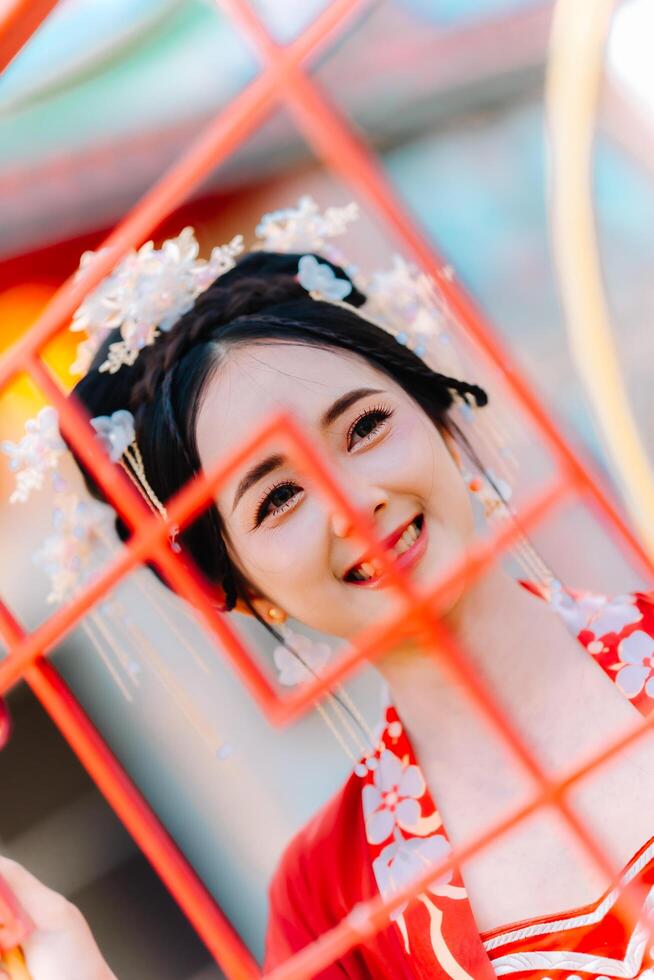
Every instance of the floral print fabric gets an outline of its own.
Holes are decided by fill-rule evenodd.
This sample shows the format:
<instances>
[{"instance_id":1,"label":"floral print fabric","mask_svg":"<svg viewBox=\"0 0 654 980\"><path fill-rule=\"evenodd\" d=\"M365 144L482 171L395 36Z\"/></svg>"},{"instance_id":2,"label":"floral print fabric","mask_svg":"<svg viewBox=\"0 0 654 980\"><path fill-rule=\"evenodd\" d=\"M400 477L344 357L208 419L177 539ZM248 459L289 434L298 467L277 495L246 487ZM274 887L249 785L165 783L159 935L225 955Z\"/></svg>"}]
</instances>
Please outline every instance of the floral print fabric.
<instances>
[{"instance_id":1,"label":"floral print fabric","mask_svg":"<svg viewBox=\"0 0 654 980\"><path fill-rule=\"evenodd\" d=\"M427 891L393 912L388 930L361 946L348 967L343 959L320 977L352 976L437 978L447 980L490 980L499 975L510 975L518 980L606 980L613 977L639 977L654 980L641 935L621 934L618 940L610 906L594 908L582 958L572 952L581 941L578 929L549 930L545 950L534 947L528 956L514 935L508 949L497 943L485 944L478 933L460 873L451 871L432 882ZM447 834L395 707L388 705L376 754L360 763L344 791L343 801L359 795L364 840L363 851L352 848L348 870L352 882L352 861L359 860L358 879L362 886L349 890L346 913L356 902L370 897L369 868L377 891L389 898L436 862L441 861L451 852ZM654 592L627 594L614 597L557 589L546 595L529 583L521 583L550 602L572 632L636 707L647 714L654 698ZM324 827L327 812L338 837L324 840L346 840L348 833L337 821L352 818L352 810L336 799L309 824L309 838L315 837L315 827ZM275 895L290 868L283 861L270 894L272 906L267 965L274 965ZM651 888L647 898L654 919L654 842L639 857L638 876L651 875ZM291 849L304 857L304 874L311 865L311 853L301 833ZM592 947L605 941L604 926L611 932L612 956L600 956ZM314 879L312 893L317 896L325 879ZM337 874L332 889L345 893ZM377 948L385 950L375 959L365 954ZM394 968L388 968L391 956L396 956ZM323 923L312 938L326 930ZM306 935L298 948L311 940ZM391 945L395 929L396 946ZM326 928L338 923L337 917Z\"/></svg>"}]
</instances>

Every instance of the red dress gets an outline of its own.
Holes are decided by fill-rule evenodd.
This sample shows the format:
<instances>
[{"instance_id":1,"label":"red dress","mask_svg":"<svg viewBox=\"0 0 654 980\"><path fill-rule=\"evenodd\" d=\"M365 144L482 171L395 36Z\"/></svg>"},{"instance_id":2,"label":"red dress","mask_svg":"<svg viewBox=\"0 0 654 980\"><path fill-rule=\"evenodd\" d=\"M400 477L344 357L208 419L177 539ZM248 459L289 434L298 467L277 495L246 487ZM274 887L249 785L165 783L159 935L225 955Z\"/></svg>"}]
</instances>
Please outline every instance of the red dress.
<instances>
[{"instance_id":1,"label":"red dress","mask_svg":"<svg viewBox=\"0 0 654 980\"><path fill-rule=\"evenodd\" d=\"M449 840L396 710L388 706L378 751L368 765L360 764L339 792L300 830L285 851L269 888L270 916L266 943L265 971L269 971L336 925L356 904L382 894L386 898L450 852ZM493 980L497 976L510 976L516 980L608 980L617 976L654 980L654 950L641 926L628 933L616 911L617 889L606 893L598 903L562 915L532 919L480 936L461 878L456 870L443 876L405 907L395 910L388 926L317 975L318 980L343 978ZM632 703L646 715L654 697L654 591L611 597L577 592L574 599L559 591L547 597L571 630ZM645 901L654 908L654 838L633 857L623 872L622 884L644 888Z\"/></svg>"}]
</instances>

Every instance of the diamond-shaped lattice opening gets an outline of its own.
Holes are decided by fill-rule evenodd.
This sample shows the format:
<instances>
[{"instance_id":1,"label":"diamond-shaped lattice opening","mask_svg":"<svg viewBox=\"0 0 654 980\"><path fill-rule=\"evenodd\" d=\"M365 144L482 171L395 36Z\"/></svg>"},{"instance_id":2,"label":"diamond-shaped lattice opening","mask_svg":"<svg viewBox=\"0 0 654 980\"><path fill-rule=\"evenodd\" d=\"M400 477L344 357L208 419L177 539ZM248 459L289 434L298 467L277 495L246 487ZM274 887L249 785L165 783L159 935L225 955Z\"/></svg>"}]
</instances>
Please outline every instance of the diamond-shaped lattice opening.
<instances>
[{"instance_id":1,"label":"diamond-shaped lattice opening","mask_svg":"<svg viewBox=\"0 0 654 980\"><path fill-rule=\"evenodd\" d=\"M177 590L202 612L204 619L264 712L276 722L289 721L366 656L376 658L397 635L403 611L423 621L440 653L448 659L483 714L522 761L535 783L536 796L486 829L477 840L456 842L454 854L426 873L432 876L484 847L530 814L538 803L556 803L564 820L585 844L596 866L607 876L613 867L603 848L566 805L573 776L557 787L552 784L510 718L505 717L438 620L439 603L453 586L466 587L517 535L512 524L489 536L472 555L455 555L428 600L410 576L398 576L395 619L376 624L319 677L293 696L280 699L262 665L214 610L212 593L192 569L181 565L166 543L165 533L125 480L118 480L107 461L94 452L88 428L61 400L51 370L37 359L41 347L56 331L54 312L38 328L32 348L20 347L20 357L10 351L0 370L3 385L21 368L30 372L41 391L60 408L64 432L94 470L109 496L126 510L136 530L123 563L103 588L91 585L84 602L65 606L59 620L41 622L37 634L21 636L20 627L3 607L0 621L5 645L12 648L0 667L0 690L24 677L33 686L85 760L93 774L179 899L229 976L253 976L257 971L205 891L158 825L153 813L129 784L126 775L102 743L53 666L38 659L95 602L94 612L122 620L122 626L134 634L134 621L109 589L144 559L153 557ZM220 119L169 182L164 182L117 234L118 252L146 238L158 220L196 186L260 119L276 97L282 97L314 151L395 231L399 241L438 278L454 315L463 320L488 360L506 371L508 387L557 459L553 479L550 461L540 462L539 484L545 474L550 478L516 508L521 527L529 534L570 489L586 493L604 517L612 519L628 541L628 534L597 489L593 477L584 472L566 447L457 284L442 274L444 269L404 213L372 156L355 132L309 80L284 66L276 51L268 49L263 58L280 72L273 81L257 81ZM270 420L267 432L254 433L250 446L240 448L240 460L264 447L267 440L280 440L329 508L348 515L362 547L380 550L367 517L352 507L347 488L312 444L298 421L288 417ZM408 894L406 890L384 905L380 897L357 909L317 945L302 952L294 964L282 968L278 975L312 975L338 957L343 950L382 927L389 914ZM190 512L198 513L222 483L236 457L221 460L203 484L185 488L169 506L170 521L183 524ZM140 670L118 660L124 690L131 694ZM170 681L170 667L146 651L148 668ZM76 304L58 300L59 321L65 320ZM583 774L609 754L609 746L585 764ZM256 26L241 15L238 25L256 37ZM231 13L247 14L247 8L235 3ZM415 893L427 883L426 878L410 885ZM105 635L96 622L93 643ZM212 752L219 751L211 732Z\"/></svg>"}]
</instances>

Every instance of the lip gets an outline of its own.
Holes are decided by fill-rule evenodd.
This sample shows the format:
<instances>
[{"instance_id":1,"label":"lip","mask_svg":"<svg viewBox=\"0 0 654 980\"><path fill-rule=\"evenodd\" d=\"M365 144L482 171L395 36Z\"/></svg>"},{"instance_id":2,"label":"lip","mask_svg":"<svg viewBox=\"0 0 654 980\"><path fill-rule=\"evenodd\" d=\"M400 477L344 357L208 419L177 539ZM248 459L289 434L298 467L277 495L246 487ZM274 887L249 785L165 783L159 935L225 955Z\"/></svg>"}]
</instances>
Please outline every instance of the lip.
<instances>
[{"instance_id":1,"label":"lip","mask_svg":"<svg viewBox=\"0 0 654 980\"><path fill-rule=\"evenodd\" d=\"M399 571L406 571L415 565L422 557L426 549L428 541L427 522L423 513L422 526L418 537L411 547L393 560L394 567ZM370 579L358 581L347 581L346 584L365 588L377 588L386 586L389 577L388 573L383 573L378 576ZM392 534L382 542L385 547L392 547L406 529L421 514L416 514L397 531ZM365 558L355 564L366 560Z\"/></svg>"}]
</instances>

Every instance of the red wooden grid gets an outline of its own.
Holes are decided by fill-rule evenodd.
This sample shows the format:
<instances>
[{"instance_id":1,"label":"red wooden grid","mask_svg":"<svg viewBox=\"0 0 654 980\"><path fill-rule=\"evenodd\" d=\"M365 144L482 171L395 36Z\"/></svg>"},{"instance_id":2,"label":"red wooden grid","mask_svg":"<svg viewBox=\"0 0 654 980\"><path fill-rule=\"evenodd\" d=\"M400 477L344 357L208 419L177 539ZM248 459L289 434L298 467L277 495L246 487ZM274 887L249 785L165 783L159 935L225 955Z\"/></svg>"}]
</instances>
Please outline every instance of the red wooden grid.
<instances>
[{"instance_id":1,"label":"red wooden grid","mask_svg":"<svg viewBox=\"0 0 654 980\"><path fill-rule=\"evenodd\" d=\"M153 561L177 591L195 607L272 723L286 724L365 660L379 656L396 638L407 615L417 616L430 630L439 656L464 682L471 695L540 787L534 798L386 902L376 897L270 975L277 979L312 977L363 937L384 927L393 908L424 889L430 880L481 849L539 807L553 802L578 836L594 863L611 879L616 873L595 838L569 808L566 797L570 787L649 729L654 717L553 783L471 669L464 651L458 648L437 617L441 597L453 581L467 584L511 544L518 527L506 526L478 546L475 554L450 569L428 590L420 590L389 563L367 516L353 509L326 462L318 456L293 417L280 414L211 473L196 478L169 502L169 524L184 524L198 513L232 471L273 437L285 441L289 453L335 509L347 513L359 535L384 564L404 602L404 613L366 631L321 677L290 697L280 698L225 617L216 612L211 592L197 571L167 548L167 525L151 512L123 472L99 453L85 414L68 400L40 356L46 343L67 324L78 304L128 250L144 241L161 220L191 192L204 176L243 142L279 101L288 107L317 156L383 219L425 271L437 276L443 262L402 208L373 154L306 72L305 65L367 5L366 0L335 0L291 45L279 46L268 34L245 0L219 0L221 6L257 51L264 65L258 77L223 110L175 165L134 208L107 239L106 248L78 283L66 282L32 330L11 349L0 363L0 389L21 372L28 373L59 412L64 434L94 472L104 493L135 532L124 550L85 591L29 634L0 599L0 630L9 654L0 664L0 694L21 679L27 681L175 897L227 975L235 978L260 976L257 965L195 873L113 755L46 656L52 648L106 592L143 560ZM556 480L523 508L518 521L527 532L554 507L573 494L585 497L649 575L653 572L647 556L601 488L597 474L576 458L483 318L458 284L439 279L450 307L488 361L498 369L557 461ZM14 0L0 19L0 66L7 63L51 9L53 0ZM638 912L631 906L626 912L634 922Z\"/></svg>"}]
</instances>

